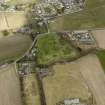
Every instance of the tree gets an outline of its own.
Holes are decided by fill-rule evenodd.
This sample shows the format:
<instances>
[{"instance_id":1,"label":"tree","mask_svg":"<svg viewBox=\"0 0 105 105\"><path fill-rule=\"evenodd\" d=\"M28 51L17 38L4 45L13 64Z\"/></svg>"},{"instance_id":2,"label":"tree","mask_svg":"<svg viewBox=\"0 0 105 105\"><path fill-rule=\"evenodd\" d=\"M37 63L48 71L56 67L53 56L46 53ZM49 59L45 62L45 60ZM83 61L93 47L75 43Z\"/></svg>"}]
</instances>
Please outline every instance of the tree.
<instances>
[{"instance_id":1,"label":"tree","mask_svg":"<svg viewBox=\"0 0 105 105\"><path fill-rule=\"evenodd\" d=\"M8 36L9 34L10 33L6 30L2 31L2 32L4 36Z\"/></svg>"}]
</instances>

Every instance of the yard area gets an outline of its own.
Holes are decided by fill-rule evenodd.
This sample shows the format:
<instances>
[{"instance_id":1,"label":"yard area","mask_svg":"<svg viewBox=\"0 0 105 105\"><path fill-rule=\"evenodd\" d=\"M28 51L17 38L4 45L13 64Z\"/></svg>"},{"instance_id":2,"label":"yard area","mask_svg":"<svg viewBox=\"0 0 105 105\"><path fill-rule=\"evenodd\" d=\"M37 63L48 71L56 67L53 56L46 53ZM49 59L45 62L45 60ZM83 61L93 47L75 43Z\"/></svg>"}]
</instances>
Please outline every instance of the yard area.
<instances>
[{"instance_id":1,"label":"yard area","mask_svg":"<svg viewBox=\"0 0 105 105\"><path fill-rule=\"evenodd\" d=\"M36 53L37 59L37 63L40 65L45 65L56 62L57 61L59 61L63 59L67 59L75 57L79 54L78 53L70 44L71 43L69 43L65 40L60 37L60 36L55 33L50 33L46 34L39 36L36 43L36 47L37 51Z\"/></svg>"},{"instance_id":2,"label":"yard area","mask_svg":"<svg viewBox=\"0 0 105 105\"><path fill-rule=\"evenodd\" d=\"M56 18L53 22L49 23L49 25L50 31L54 31L69 30L73 30L84 29L99 28L105 27L105 11L104 13L105 9L105 0L86 0L85 6L84 10L80 11L80 12L67 15L64 15L66 16Z\"/></svg>"},{"instance_id":3,"label":"yard area","mask_svg":"<svg viewBox=\"0 0 105 105\"><path fill-rule=\"evenodd\" d=\"M40 99L40 95L39 90L40 92L37 81L36 74L28 74L30 75L25 75L27 76L23 77L23 85L24 91L23 91L25 95L24 94L23 98L25 105L41 105Z\"/></svg>"},{"instance_id":4,"label":"yard area","mask_svg":"<svg viewBox=\"0 0 105 105\"><path fill-rule=\"evenodd\" d=\"M15 64L11 64L7 66L2 68L0 66L0 105L22 105L21 94L20 88L20 84L18 76L15 70Z\"/></svg>"},{"instance_id":5,"label":"yard area","mask_svg":"<svg viewBox=\"0 0 105 105\"><path fill-rule=\"evenodd\" d=\"M27 18L26 20L25 13L22 11L19 11L15 12L0 12L0 32L1 30L12 29L19 28L25 24L26 24Z\"/></svg>"},{"instance_id":6,"label":"yard area","mask_svg":"<svg viewBox=\"0 0 105 105\"><path fill-rule=\"evenodd\" d=\"M73 63L66 63L64 64L57 64L55 65L51 68L50 69L54 71L53 75L49 75L44 78L43 80L44 88L46 99L46 101L47 105L56 105L56 104L61 102L67 99L80 98L80 100L86 102L90 102L91 100L91 93L88 88L88 87L85 83L85 82L82 77L79 71L78 70L77 66ZM88 105L92 105L91 103ZM89 99L90 97L90 101Z\"/></svg>"},{"instance_id":7,"label":"yard area","mask_svg":"<svg viewBox=\"0 0 105 105\"><path fill-rule=\"evenodd\" d=\"M31 46L32 42L31 38L29 36L21 35L14 35L12 36L8 36L0 39L0 61L7 60L15 60L19 57L20 57L27 51L30 46Z\"/></svg>"}]
</instances>

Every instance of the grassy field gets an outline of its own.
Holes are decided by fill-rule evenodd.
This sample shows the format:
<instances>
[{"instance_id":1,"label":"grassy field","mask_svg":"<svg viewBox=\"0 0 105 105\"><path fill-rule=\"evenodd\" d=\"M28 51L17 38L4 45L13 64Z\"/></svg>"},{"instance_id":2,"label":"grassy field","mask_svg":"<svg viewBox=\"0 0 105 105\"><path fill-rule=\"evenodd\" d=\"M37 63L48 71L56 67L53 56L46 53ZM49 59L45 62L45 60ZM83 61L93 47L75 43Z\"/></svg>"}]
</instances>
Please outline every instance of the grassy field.
<instances>
[{"instance_id":1,"label":"grassy field","mask_svg":"<svg viewBox=\"0 0 105 105\"><path fill-rule=\"evenodd\" d=\"M15 70L15 65L13 64L11 64L6 67L1 68L0 66L0 105L22 105L21 95L20 88L19 78L18 77Z\"/></svg>"},{"instance_id":2,"label":"grassy field","mask_svg":"<svg viewBox=\"0 0 105 105\"><path fill-rule=\"evenodd\" d=\"M85 29L89 28L87 29L94 28L98 28L105 27L105 11L104 13L105 9L105 0L86 0L86 2L84 10L80 11L80 12L67 15L64 15L66 16L56 18L54 22L49 23L49 25L50 31L54 31L69 30Z\"/></svg>"},{"instance_id":3,"label":"grassy field","mask_svg":"<svg viewBox=\"0 0 105 105\"><path fill-rule=\"evenodd\" d=\"M4 38L1 38L0 41L0 61L5 60L15 60L19 57L23 55L28 49L32 43L32 41L29 36L21 35L14 35L12 36L8 36Z\"/></svg>"},{"instance_id":4,"label":"grassy field","mask_svg":"<svg viewBox=\"0 0 105 105\"><path fill-rule=\"evenodd\" d=\"M35 74L32 74L28 75L23 78L23 82L24 94L25 94L23 98L24 100L25 105L41 105L40 101L40 97L38 85L37 81L36 76Z\"/></svg>"},{"instance_id":5,"label":"grassy field","mask_svg":"<svg viewBox=\"0 0 105 105\"><path fill-rule=\"evenodd\" d=\"M97 55L101 63L104 70L105 70L105 50L101 50L103 51L99 51L98 50Z\"/></svg>"},{"instance_id":6,"label":"grassy field","mask_svg":"<svg viewBox=\"0 0 105 105\"><path fill-rule=\"evenodd\" d=\"M83 80L83 79L80 73L79 72L77 66L72 63L67 63L63 64L57 64L53 66L52 70L54 70L54 75L50 75L44 78L43 80L44 88L46 99L47 105L55 105L60 102L66 100L64 99L79 98L82 100L87 101L91 95L91 93L89 91L87 86Z\"/></svg>"},{"instance_id":7,"label":"grassy field","mask_svg":"<svg viewBox=\"0 0 105 105\"><path fill-rule=\"evenodd\" d=\"M0 12L0 30L11 29L19 28L25 24L27 20L26 21L25 13L22 11L18 11L20 12Z\"/></svg>"},{"instance_id":8,"label":"grassy field","mask_svg":"<svg viewBox=\"0 0 105 105\"><path fill-rule=\"evenodd\" d=\"M46 65L50 63L51 63L64 59L68 58L72 58L76 56L77 54L77 53L74 48L69 44L71 43L69 43L63 39L55 33L48 33L50 34L46 34L39 37L36 44L37 51L36 56L37 54L37 63L42 65Z\"/></svg>"}]
</instances>

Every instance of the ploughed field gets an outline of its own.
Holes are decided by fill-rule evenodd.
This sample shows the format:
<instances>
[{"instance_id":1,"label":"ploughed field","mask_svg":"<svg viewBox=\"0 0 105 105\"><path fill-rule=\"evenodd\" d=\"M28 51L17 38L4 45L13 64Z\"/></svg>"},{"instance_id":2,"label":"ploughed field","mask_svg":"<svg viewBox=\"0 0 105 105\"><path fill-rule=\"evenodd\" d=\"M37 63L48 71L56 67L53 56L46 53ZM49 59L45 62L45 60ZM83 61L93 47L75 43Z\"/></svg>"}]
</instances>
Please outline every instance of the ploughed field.
<instances>
[{"instance_id":1,"label":"ploughed field","mask_svg":"<svg viewBox=\"0 0 105 105\"><path fill-rule=\"evenodd\" d=\"M20 88L20 84L18 76L15 69L15 64L11 64L5 67L0 67L0 105L22 105L21 94Z\"/></svg>"},{"instance_id":2,"label":"ploughed field","mask_svg":"<svg viewBox=\"0 0 105 105\"><path fill-rule=\"evenodd\" d=\"M46 101L48 105L53 105L59 102L64 100L65 99L75 98L79 98L86 101L89 97L93 96L92 100L89 100L90 103L92 101L96 103L96 105L105 105L105 75L102 67L99 60L96 55L92 54L90 54L88 55L83 57L75 61L62 64L57 64L55 65L51 68L52 72L53 73L51 73L43 79L44 89L45 91ZM88 105L92 105L91 103ZM85 80L85 84L84 82ZM90 92L91 90L91 94Z\"/></svg>"},{"instance_id":3,"label":"ploughed field","mask_svg":"<svg viewBox=\"0 0 105 105\"><path fill-rule=\"evenodd\" d=\"M26 23L26 19L25 14L23 11L18 11L16 12L0 12L0 32L1 30L12 29L19 28L25 24Z\"/></svg>"},{"instance_id":4,"label":"ploughed field","mask_svg":"<svg viewBox=\"0 0 105 105\"><path fill-rule=\"evenodd\" d=\"M15 60L20 57L24 55L24 54L28 49L31 45L32 43L32 41L30 37L25 35L15 35L13 36L8 36L4 38L1 38L0 41L0 61L7 60Z\"/></svg>"},{"instance_id":5,"label":"ploughed field","mask_svg":"<svg viewBox=\"0 0 105 105\"><path fill-rule=\"evenodd\" d=\"M91 91L90 93L88 86L85 83L81 74L78 70L78 67L74 64L76 63L66 63L64 64L57 64L55 65L51 68L50 68L52 71L52 73L51 73L43 79L44 90L45 92L46 101L47 105L54 105L58 104L59 105L60 102L62 102L67 99L79 98L81 102L85 102L86 103L82 105L85 105L87 103L91 103L88 105L92 105L91 100L92 102L91 97L92 99L91 95Z\"/></svg>"},{"instance_id":6,"label":"ploughed field","mask_svg":"<svg viewBox=\"0 0 105 105\"><path fill-rule=\"evenodd\" d=\"M74 61L75 65L76 67L77 65L77 71L78 69L81 73L83 77L90 89L93 94L94 98L96 101L96 105L105 105L105 74L103 69L101 65L99 60L96 55L92 54L90 54L81 58L76 61Z\"/></svg>"}]
</instances>

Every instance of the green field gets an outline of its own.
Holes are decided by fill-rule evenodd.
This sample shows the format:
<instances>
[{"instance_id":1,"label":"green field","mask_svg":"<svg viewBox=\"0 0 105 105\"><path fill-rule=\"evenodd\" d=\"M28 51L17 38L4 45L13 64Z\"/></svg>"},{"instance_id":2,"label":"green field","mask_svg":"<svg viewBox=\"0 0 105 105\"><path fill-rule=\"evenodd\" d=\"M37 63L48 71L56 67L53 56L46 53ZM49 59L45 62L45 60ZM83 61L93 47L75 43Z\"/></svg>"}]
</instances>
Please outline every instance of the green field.
<instances>
[{"instance_id":1,"label":"green field","mask_svg":"<svg viewBox=\"0 0 105 105\"><path fill-rule=\"evenodd\" d=\"M104 70L105 70L105 50L101 51L99 51L98 50L97 55L101 63Z\"/></svg>"},{"instance_id":2,"label":"green field","mask_svg":"<svg viewBox=\"0 0 105 105\"><path fill-rule=\"evenodd\" d=\"M56 18L55 21L50 23L49 26L50 30L53 31L69 30L85 29L89 28L87 29L94 28L100 28L105 27L105 11L104 13L105 9L105 0L86 0L85 6L84 10L80 11L80 12L67 15L64 15L66 16Z\"/></svg>"},{"instance_id":3,"label":"green field","mask_svg":"<svg viewBox=\"0 0 105 105\"><path fill-rule=\"evenodd\" d=\"M41 65L45 65L56 62L57 61L67 58L71 58L76 56L77 54L75 50L70 44L70 43L67 42L55 33L48 33L50 34L46 34L39 37L36 44L37 51L36 55L37 53L37 63Z\"/></svg>"}]
</instances>

